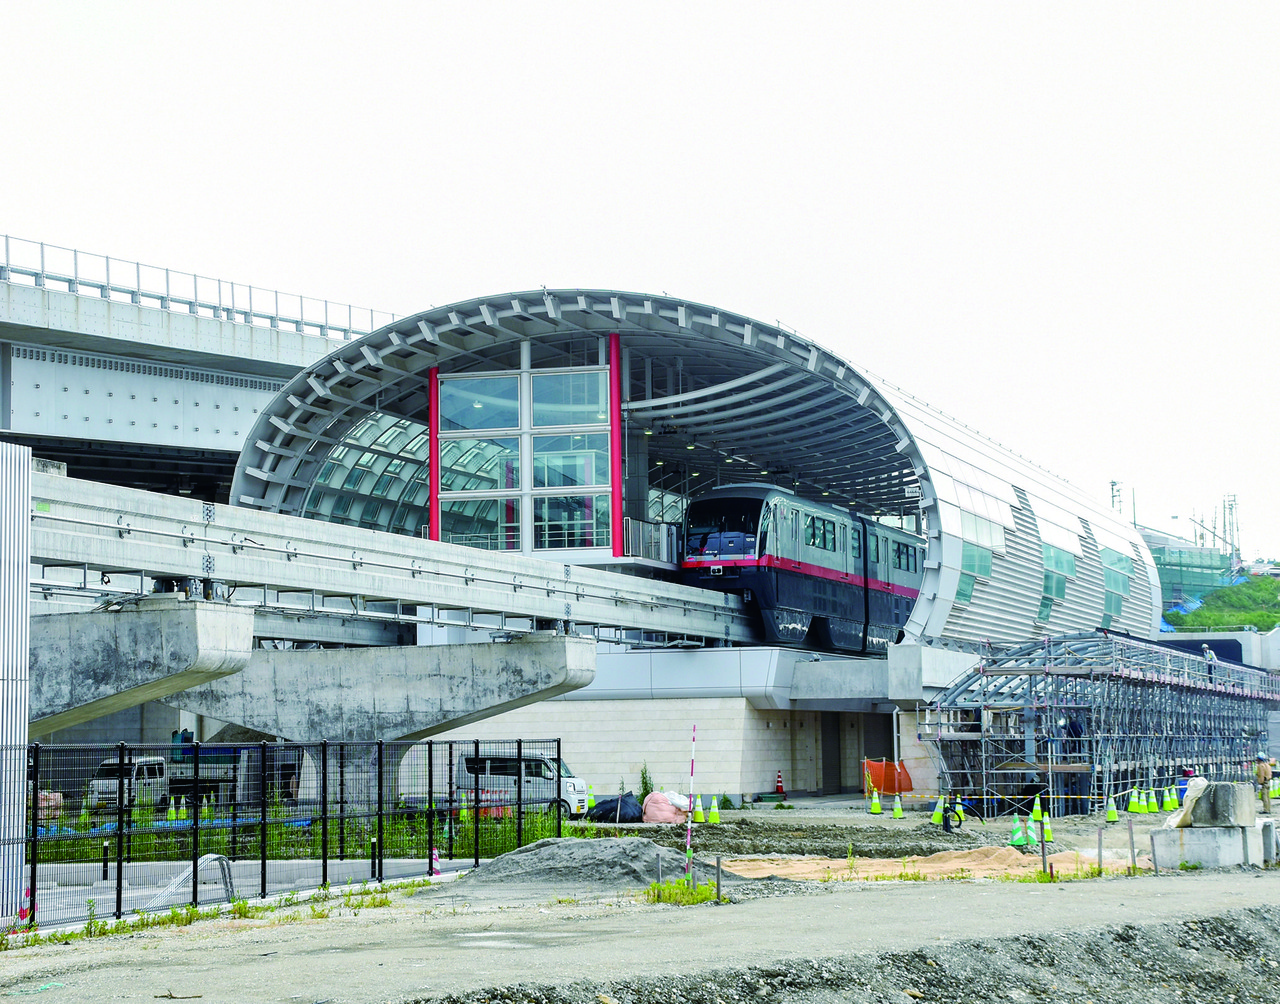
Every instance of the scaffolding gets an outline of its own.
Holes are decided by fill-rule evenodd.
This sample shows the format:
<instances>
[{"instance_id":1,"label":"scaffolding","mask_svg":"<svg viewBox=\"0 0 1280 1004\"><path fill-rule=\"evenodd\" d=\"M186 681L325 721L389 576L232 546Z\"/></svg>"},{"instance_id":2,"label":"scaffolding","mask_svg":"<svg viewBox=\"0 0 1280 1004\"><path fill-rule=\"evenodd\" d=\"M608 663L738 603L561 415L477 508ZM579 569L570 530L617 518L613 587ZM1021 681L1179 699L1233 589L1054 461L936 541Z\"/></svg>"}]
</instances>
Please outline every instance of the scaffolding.
<instances>
[{"instance_id":1,"label":"scaffolding","mask_svg":"<svg viewBox=\"0 0 1280 1004\"><path fill-rule=\"evenodd\" d=\"M984 656L977 666L918 712L920 740L935 744L942 785L987 817L1031 811L1033 797L1047 798L1054 815L1083 814L1105 809L1109 796L1122 809L1130 792L1174 788L1185 767L1214 781L1251 781L1254 756L1267 746L1267 712L1280 701L1280 677L1125 636L1099 631L1052 638Z\"/></svg>"}]
</instances>

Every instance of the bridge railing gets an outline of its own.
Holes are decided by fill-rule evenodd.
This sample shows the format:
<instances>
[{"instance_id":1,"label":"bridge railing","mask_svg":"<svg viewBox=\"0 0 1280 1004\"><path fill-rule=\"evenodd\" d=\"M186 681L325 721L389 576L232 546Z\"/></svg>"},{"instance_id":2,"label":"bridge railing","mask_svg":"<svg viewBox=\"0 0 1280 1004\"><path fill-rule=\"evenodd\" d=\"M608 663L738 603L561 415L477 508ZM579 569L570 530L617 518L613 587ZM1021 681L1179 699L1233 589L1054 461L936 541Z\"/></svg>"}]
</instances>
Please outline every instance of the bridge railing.
<instances>
[{"instance_id":1,"label":"bridge railing","mask_svg":"<svg viewBox=\"0 0 1280 1004\"><path fill-rule=\"evenodd\" d=\"M42 287L54 286L75 294L154 307L262 327L285 328L329 338L346 340L360 337L396 319L394 314L222 280L4 235L0 280Z\"/></svg>"}]
</instances>

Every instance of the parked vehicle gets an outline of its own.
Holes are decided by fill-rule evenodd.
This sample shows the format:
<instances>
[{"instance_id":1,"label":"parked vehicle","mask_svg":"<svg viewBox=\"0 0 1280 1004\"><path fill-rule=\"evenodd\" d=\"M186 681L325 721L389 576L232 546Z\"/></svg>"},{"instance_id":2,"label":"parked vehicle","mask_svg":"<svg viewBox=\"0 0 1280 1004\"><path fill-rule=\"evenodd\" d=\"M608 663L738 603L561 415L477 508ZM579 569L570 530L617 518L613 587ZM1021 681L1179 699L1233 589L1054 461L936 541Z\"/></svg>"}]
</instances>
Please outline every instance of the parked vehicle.
<instances>
[{"instance_id":1,"label":"parked vehicle","mask_svg":"<svg viewBox=\"0 0 1280 1004\"><path fill-rule=\"evenodd\" d=\"M214 804L229 804L234 801L247 801L255 796L257 772L248 768L249 750L220 750L213 748L201 753L198 783L196 778L194 761L188 757L170 759L160 756L146 756L126 759L123 765L126 806L167 806L171 800L183 800L193 808L210 798ZM118 787L121 777L121 762L115 757L102 760L88 785L88 807L97 810L108 810L118 805Z\"/></svg>"},{"instance_id":2,"label":"parked vehicle","mask_svg":"<svg viewBox=\"0 0 1280 1004\"><path fill-rule=\"evenodd\" d=\"M518 789L520 802L530 807L545 805L551 811L560 803L561 811L571 818L584 815L587 809L587 783L573 773L562 758L557 766L554 758L539 754L525 754L521 759L511 755L489 755L464 755L457 762L455 782L458 793L472 799L475 792L479 791L482 806L486 801L509 805L516 804Z\"/></svg>"}]
</instances>

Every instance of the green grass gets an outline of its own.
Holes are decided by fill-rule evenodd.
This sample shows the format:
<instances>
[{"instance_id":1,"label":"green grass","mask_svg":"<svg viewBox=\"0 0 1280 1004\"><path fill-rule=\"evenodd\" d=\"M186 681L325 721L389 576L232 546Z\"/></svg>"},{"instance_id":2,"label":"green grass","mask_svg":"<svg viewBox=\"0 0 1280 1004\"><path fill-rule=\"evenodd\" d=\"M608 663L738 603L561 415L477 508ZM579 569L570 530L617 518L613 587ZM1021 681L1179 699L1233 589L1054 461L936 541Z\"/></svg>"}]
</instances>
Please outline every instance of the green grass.
<instances>
[{"instance_id":1,"label":"green grass","mask_svg":"<svg viewBox=\"0 0 1280 1004\"><path fill-rule=\"evenodd\" d=\"M1264 576L1251 576L1247 582L1219 589L1207 594L1201 607L1187 615L1172 610L1164 614L1164 619L1171 625L1177 627L1210 629L1243 626L1253 626L1260 632L1271 631L1280 620L1280 581Z\"/></svg>"},{"instance_id":2,"label":"green grass","mask_svg":"<svg viewBox=\"0 0 1280 1004\"><path fill-rule=\"evenodd\" d=\"M644 894L647 902L655 904L664 903L682 906L695 905L716 900L716 892L713 883L704 883L695 889L683 878L662 883L652 882Z\"/></svg>"}]
</instances>

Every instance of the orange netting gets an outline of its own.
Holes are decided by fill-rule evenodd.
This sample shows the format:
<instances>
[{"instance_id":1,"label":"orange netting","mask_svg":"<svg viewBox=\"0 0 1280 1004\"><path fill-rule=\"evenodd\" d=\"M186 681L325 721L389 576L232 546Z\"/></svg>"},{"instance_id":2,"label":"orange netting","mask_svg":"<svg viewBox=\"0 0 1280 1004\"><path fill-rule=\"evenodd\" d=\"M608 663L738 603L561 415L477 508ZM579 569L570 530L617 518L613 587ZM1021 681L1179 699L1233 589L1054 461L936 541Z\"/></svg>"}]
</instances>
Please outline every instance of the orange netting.
<instances>
[{"instance_id":1,"label":"orange netting","mask_svg":"<svg viewBox=\"0 0 1280 1004\"><path fill-rule=\"evenodd\" d=\"M913 790L912 780L904 764L900 762L894 763L882 760L864 760L863 765L865 781L881 793L898 794L909 792Z\"/></svg>"}]
</instances>

